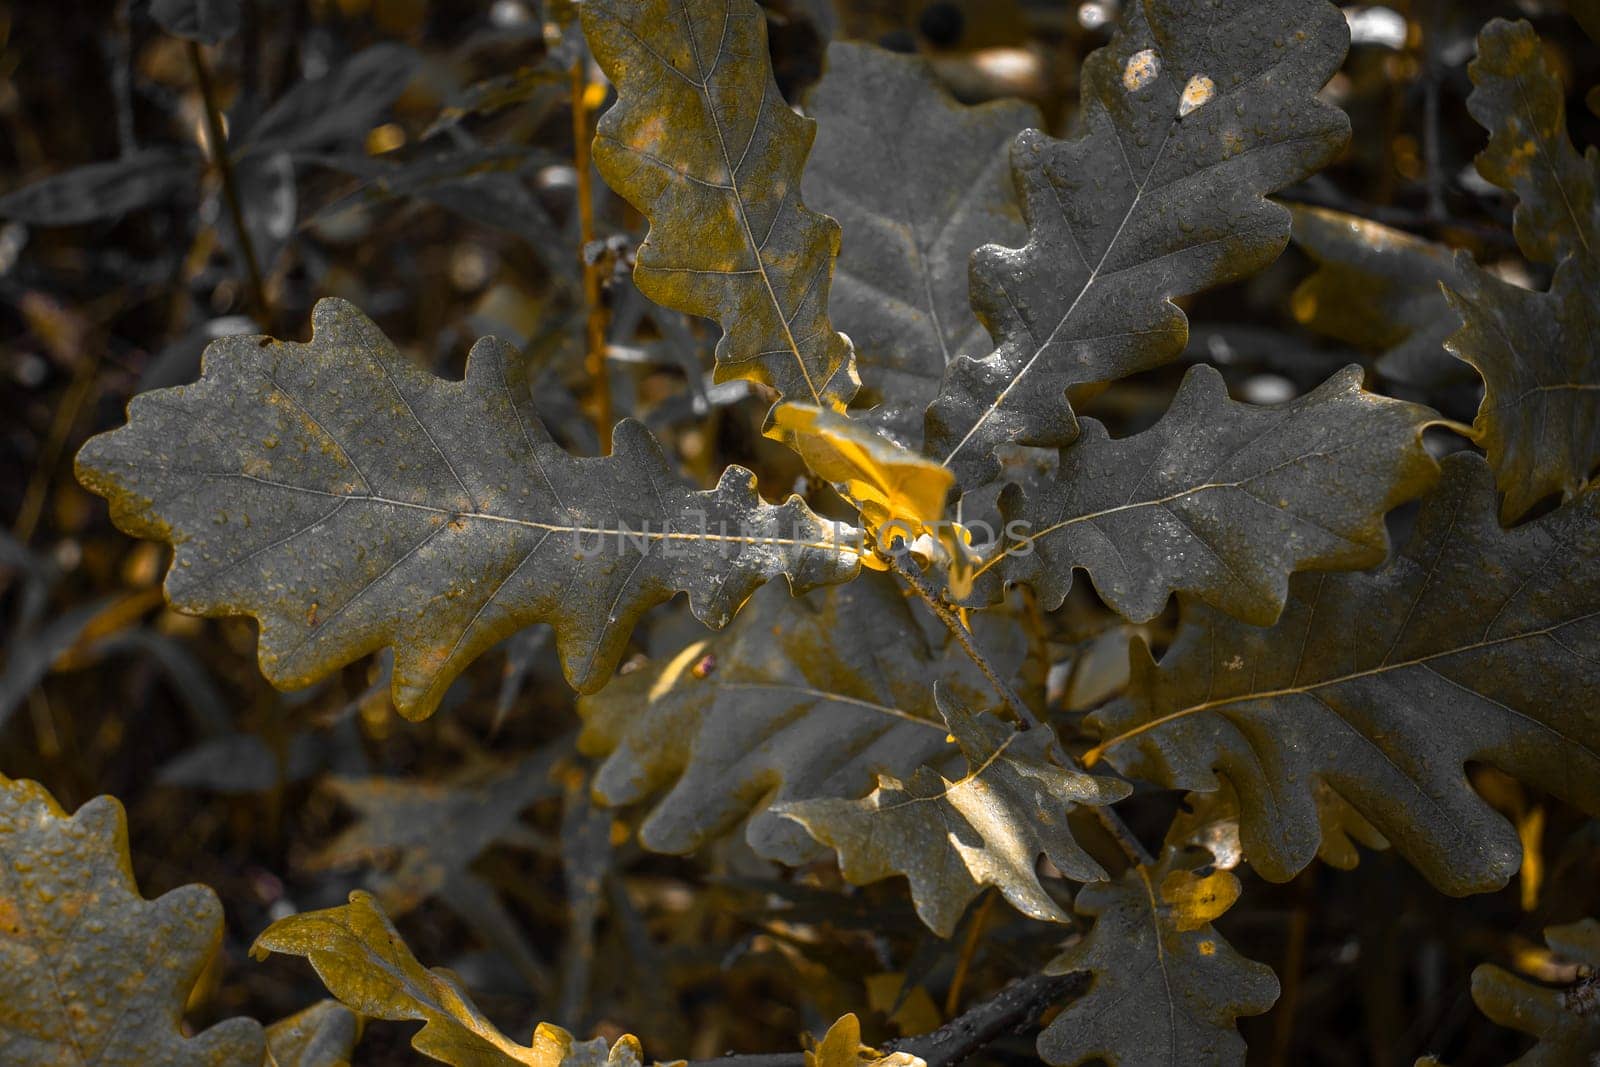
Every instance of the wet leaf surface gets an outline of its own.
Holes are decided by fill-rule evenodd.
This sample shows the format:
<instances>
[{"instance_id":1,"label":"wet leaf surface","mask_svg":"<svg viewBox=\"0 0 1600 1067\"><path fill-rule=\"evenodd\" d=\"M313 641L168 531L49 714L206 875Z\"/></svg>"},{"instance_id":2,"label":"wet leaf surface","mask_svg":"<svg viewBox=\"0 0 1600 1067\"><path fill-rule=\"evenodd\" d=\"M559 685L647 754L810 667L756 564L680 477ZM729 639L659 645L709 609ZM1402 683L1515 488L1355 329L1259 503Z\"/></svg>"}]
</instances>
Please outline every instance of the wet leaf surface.
<instances>
[{"instance_id":1,"label":"wet leaf surface","mask_svg":"<svg viewBox=\"0 0 1600 1067\"><path fill-rule=\"evenodd\" d=\"M1275 260L1288 241L1289 215L1263 197L1314 172L1336 155L1350 135L1346 118L1315 95L1338 68L1348 45L1348 29L1337 8L1320 0L1163 0L1132 6L1117 37L1085 62L1078 138L1060 142L1034 130L1019 136L1013 148L1013 164L1030 238L1021 249L981 248L973 262L973 305L996 339L993 354L953 360L927 420L927 451L971 487L994 478L993 450L1006 442L1058 448L1078 436L1077 420L1064 395L1069 386L1113 380L1172 361L1184 350L1188 322L1172 299L1246 275Z\"/></svg>"}]
</instances>

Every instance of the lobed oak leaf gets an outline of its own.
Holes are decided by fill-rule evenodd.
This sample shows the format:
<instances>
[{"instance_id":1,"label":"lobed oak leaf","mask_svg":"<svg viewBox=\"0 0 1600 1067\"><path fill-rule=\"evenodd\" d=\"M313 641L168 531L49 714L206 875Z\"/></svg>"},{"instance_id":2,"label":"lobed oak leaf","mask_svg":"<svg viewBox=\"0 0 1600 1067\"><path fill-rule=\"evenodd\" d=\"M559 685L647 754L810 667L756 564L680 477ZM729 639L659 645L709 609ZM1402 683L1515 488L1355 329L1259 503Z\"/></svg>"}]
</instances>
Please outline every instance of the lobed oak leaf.
<instances>
[{"instance_id":1,"label":"lobed oak leaf","mask_svg":"<svg viewBox=\"0 0 1600 1067\"><path fill-rule=\"evenodd\" d=\"M1477 57L1467 66L1474 88L1467 101L1468 113L1492 135L1475 162L1482 177L1517 197L1513 226L1518 245L1530 260L1554 265L1576 252L1594 257L1600 232L1600 205L1595 184L1600 177L1600 150L1592 148L1581 157L1569 139L1565 111L1565 90L1530 23L1494 18L1479 32Z\"/></svg>"},{"instance_id":2,"label":"lobed oak leaf","mask_svg":"<svg viewBox=\"0 0 1600 1067\"><path fill-rule=\"evenodd\" d=\"M837 41L828 47L825 75L806 98L807 111L818 123L817 137L801 183L807 202L840 221L844 234L829 305L833 320L853 341L864 392L877 406L854 415L914 448L921 446L925 411L937 393L946 365L956 354L988 351L988 337L971 308L968 279L970 254L983 243L1021 244L1027 235L1007 176L1010 141L1018 131L1043 124L1036 107L1014 100L962 107L944 88L927 60L853 42Z\"/></svg>"},{"instance_id":3,"label":"lobed oak leaf","mask_svg":"<svg viewBox=\"0 0 1600 1067\"><path fill-rule=\"evenodd\" d=\"M1176 852L1168 851L1154 870L1132 867L1114 881L1086 886L1078 894L1073 910L1096 920L1086 936L1050 964L1046 973L1061 974L1087 970L1093 975L1088 991L1061 1011L1037 1040L1040 1057L1056 1067L1071 1067L1099 1057L1112 1067L1185 1067L1242 1062L1246 1046L1234 1028L1236 1017L1263 1014L1276 1000L1280 989L1271 968L1240 956L1209 924L1228 909L1239 891L1237 878L1223 870L1200 877L1182 865Z\"/></svg>"},{"instance_id":4,"label":"lobed oak leaf","mask_svg":"<svg viewBox=\"0 0 1600 1067\"><path fill-rule=\"evenodd\" d=\"M1066 822L1072 805L1107 805L1128 796L1127 784L1060 767L1048 755L1055 739L1047 727L1016 731L994 716L973 712L934 686L938 707L967 762L967 773L954 782L924 765L907 782L880 774L877 789L863 799L825 798L782 803L773 810L801 824L814 838L838 851L841 874L857 886L903 874L908 880L917 913L934 933L949 938L967 904L987 886L995 885L1013 906L1032 918L1063 923L1069 919L1039 881L1036 865L1042 854L1065 876L1080 881L1103 881L1106 872L1076 842Z\"/></svg>"},{"instance_id":5,"label":"lobed oak leaf","mask_svg":"<svg viewBox=\"0 0 1600 1067\"><path fill-rule=\"evenodd\" d=\"M762 857L796 865L816 858L822 850L798 825L771 812L773 803L821 797L860 797L872 790L877 772L907 776L926 762L956 757L929 692L934 677L965 701L985 700L993 690L942 626L911 602L888 575L866 574L854 582L793 599L775 589L761 590L725 633L689 646L668 661L622 675L599 693L579 699L581 752L603 758L593 785L598 798L610 805L635 804L665 789L639 828L639 842L656 852L685 853L703 846L747 819L746 841ZM1014 680L1027 653L1011 620L989 612L975 621L975 640L1004 675Z\"/></svg>"},{"instance_id":6,"label":"lobed oak leaf","mask_svg":"<svg viewBox=\"0 0 1600 1067\"><path fill-rule=\"evenodd\" d=\"M114 520L128 533L171 542L176 552L164 586L174 608L199 615L250 614L260 621L259 666L274 685L298 688L382 646L396 649L392 688L396 708L411 718L426 717L467 664L502 638L537 621L551 622L567 679L581 692L603 686L642 613L684 590L697 617L715 628L725 624L758 585L783 573L796 590L853 577L859 559L848 538L794 497L779 507L761 502L750 471L730 466L714 491L691 491L678 481L649 431L630 419L617 424L611 457L576 459L554 443L533 414L521 362L510 347L490 337L473 346L463 382L444 381L406 362L374 324L348 303L327 298L316 305L312 341L295 345L260 337L227 337L211 344L199 383L140 394L129 404L129 425L89 440L77 457L78 478L110 501Z\"/></svg>"},{"instance_id":7,"label":"lobed oak leaf","mask_svg":"<svg viewBox=\"0 0 1600 1067\"><path fill-rule=\"evenodd\" d=\"M1114 441L1097 421L1085 419L1079 441L1061 451L1056 479L1029 492L1009 486L999 500L1009 539L979 570L1033 586L1047 610L1060 606L1070 589L1075 568L1085 568L1102 600L1133 622L1156 617L1174 593L1186 593L1250 623L1271 624L1282 611L1291 574L1301 570L1358 568L1380 563L1388 552L1384 513L1428 489L1439 469L1422 445L1422 430L1436 415L1426 408L1364 392L1360 367L1350 366L1304 397L1274 406L1254 406L1231 401L1220 372L1198 365L1187 374L1171 407L1154 428Z\"/></svg>"},{"instance_id":8,"label":"lobed oak leaf","mask_svg":"<svg viewBox=\"0 0 1600 1067\"><path fill-rule=\"evenodd\" d=\"M262 961L273 953L304 956L335 998L361 1016L392 1021L416 1020L425 1023L412 1037L412 1048L452 1067L641 1067L641 1050L636 1038L625 1034L608 1049L603 1038L581 1043L563 1028L540 1022L529 1046L521 1046L502 1033L481 1013L457 977L442 968L425 968L414 956L372 895L356 890L346 905L289 916L272 924L252 945L251 954Z\"/></svg>"},{"instance_id":9,"label":"lobed oak leaf","mask_svg":"<svg viewBox=\"0 0 1600 1067\"><path fill-rule=\"evenodd\" d=\"M1338 9L1322 0L1147 0L1130 6L1116 39L1085 61L1079 137L1059 142L1033 130L1016 138L1012 161L1030 237L1020 250L988 245L973 257L974 308L995 337L995 351L981 358L960 355L951 362L926 422L928 453L953 470L965 488L994 478L993 450L1004 443L1060 448L1078 436L1077 420L1065 396L1069 387L1113 380L1172 361L1184 348L1188 322L1173 299L1249 274L1275 260L1288 241L1289 214L1264 196L1301 179L1334 158L1349 137L1345 115L1317 99L1318 91L1340 66L1350 33Z\"/></svg>"},{"instance_id":10,"label":"lobed oak leaf","mask_svg":"<svg viewBox=\"0 0 1600 1067\"><path fill-rule=\"evenodd\" d=\"M1224 779L1238 792L1245 856L1267 878L1284 882L1309 863L1323 839L1323 787L1343 799L1440 889L1456 895L1497 889L1517 871L1522 851L1515 830L1470 787L1466 764L1486 763L1594 813L1600 809L1600 725L1592 711L1600 697L1600 529L1600 494L1590 492L1548 515L1507 532L1494 519L1492 477L1482 458L1464 452L1446 459L1441 485L1425 500L1407 548L1376 571L1296 576L1284 616L1271 628L1252 627L1191 603L1178 635L1158 666L1140 643L1134 647L1129 695L1089 718L1102 740L1086 757L1091 764L1103 757L1125 773L1173 788L1216 790Z\"/></svg>"},{"instance_id":11,"label":"lobed oak leaf","mask_svg":"<svg viewBox=\"0 0 1600 1067\"><path fill-rule=\"evenodd\" d=\"M222 939L222 906L208 886L187 885L149 901L140 896L132 873L123 808L113 797L95 797L69 817L39 783L0 776L0 1062L18 1067L67 1063L108 1067L155 1064L177 1067L260 1067L267 1048L262 1031L254 1020L233 1017L190 1037L180 1028L188 996Z\"/></svg>"},{"instance_id":12,"label":"lobed oak leaf","mask_svg":"<svg viewBox=\"0 0 1600 1067\"><path fill-rule=\"evenodd\" d=\"M650 220L650 233L638 250L634 278L641 292L659 304L718 321L724 331L716 349L716 381L749 377L793 399L842 410L859 387L850 340L835 330L828 317L829 284L841 237L837 222L809 210L801 199L801 174L814 134L814 123L794 113L782 99L771 72L764 12L753 0L588 0L580 6L583 30L596 60L617 89L618 101L600 120L594 144L594 160L606 182Z\"/></svg>"}]
</instances>

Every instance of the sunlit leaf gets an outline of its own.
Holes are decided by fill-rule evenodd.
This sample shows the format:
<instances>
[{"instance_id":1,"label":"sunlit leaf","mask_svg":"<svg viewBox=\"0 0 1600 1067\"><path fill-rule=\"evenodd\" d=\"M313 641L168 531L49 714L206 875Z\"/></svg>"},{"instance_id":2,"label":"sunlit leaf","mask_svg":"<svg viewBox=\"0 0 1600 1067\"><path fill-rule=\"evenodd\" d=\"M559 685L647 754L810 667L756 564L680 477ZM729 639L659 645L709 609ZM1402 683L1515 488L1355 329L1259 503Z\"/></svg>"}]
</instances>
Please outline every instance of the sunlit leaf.
<instances>
[{"instance_id":1,"label":"sunlit leaf","mask_svg":"<svg viewBox=\"0 0 1600 1067\"><path fill-rule=\"evenodd\" d=\"M1065 876L1080 881L1104 880L1106 872L1077 844L1066 822L1071 805L1108 805L1128 795L1127 784L1064 768L1051 761L1048 749L1054 740L1047 726L1019 732L992 715L971 711L936 688L940 711L967 762L967 772L954 782L926 766L905 781L881 774L875 791L861 800L837 798L795 801L778 805L774 810L802 824L813 837L838 851L841 872L852 884L866 884L897 875L907 877L918 914L939 935L949 937L966 906L986 886L995 885L1014 907L1033 918L1061 922L1069 919L1040 883L1035 866L1042 854Z\"/></svg>"},{"instance_id":2,"label":"sunlit leaf","mask_svg":"<svg viewBox=\"0 0 1600 1067\"><path fill-rule=\"evenodd\" d=\"M417 1020L425 1025L412 1036L412 1046L419 1052L453 1067L548 1067L602 1065L606 1067L640 1067L641 1051L637 1039L625 1034L607 1052L604 1038L581 1043L560 1027L540 1022L529 1047L520 1045L502 1033L478 1009L457 976L441 968L428 969L417 961L375 899L361 891L354 891L347 905L289 916L274 923L257 939L250 952L259 960L275 953L305 956L333 996L359 1015L392 1021Z\"/></svg>"},{"instance_id":3,"label":"sunlit leaf","mask_svg":"<svg viewBox=\"0 0 1600 1067\"><path fill-rule=\"evenodd\" d=\"M1212 854L1214 864L1223 869L1232 869L1246 860L1241 841L1239 801L1228 779L1222 779L1218 790L1189 793L1180 811L1169 825L1165 840L1169 846L1202 848ZM1314 786L1320 830L1317 859L1337 869L1350 871L1358 865L1360 857L1358 845L1375 850L1388 849L1389 843L1359 812L1323 782L1319 781Z\"/></svg>"},{"instance_id":4,"label":"sunlit leaf","mask_svg":"<svg viewBox=\"0 0 1600 1067\"><path fill-rule=\"evenodd\" d=\"M584 31L596 59L617 89L619 99L600 119L593 156L603 178L651 221L650 233L638 250L634 279L645 296L666 306L716 320L724 330L716 352L718 382L744 377L769 384L793 400L841 408L858 388L851 342L835 330L828 317L829 285L841 235L837 222L808 210L800 198L800 180L815 124L795 114L781 97L771 74L764 12L751 0L587 0L580 6Z\"/></svg>"},{"instance_id":5,"label":"sunlit leaf","mask_svg":"<svg viewBox=\"0 0 1600 1067\"><path fill-rule=\"evenodd\" d=\"M940 84L926 60L856 43L836 42L828 48L826 74L806 99L808 113L818 121L818 133L801 185L808 203L840 220L844 235L829 306L835 323L853 339L863 387L877 405L862 417L913 447L921 446L925 408L936 396L947 362L958 353L987 353L989 338L970 308L967 261L982 243L1021 244L1027 237L1008 175L1009 143L1017 132L1043 123L1035 107L1014 100L964 108Z\"/></svg>"},{"instance_id":6,"label":"sunlit leaf","mask_svg":"<svg viewBox=\"0 0 1600 1067\"><path fill-rule=\"evenodd\" d=\"M68 817L39 783L0 776L0 1061L6 1064L167 1065L174 1067L258 1067L266 1053L262 1028L251 1019L231 1018L191 1037L181 1028L186 999L222 940L222 906L209 888L190 884L150 901L140 896L132 874L123 808L113 797L99 796Z\"/></svg>"},{"instance_id":7,"label":"sunlit leaf","mask_svg":"<svg viewBox=\"0 0 1600 1067\"><path fill-rule=\"evenodd\" d=\"M1169 411L1151 430L1115 441L1095 420L1083 420L1080 440L1062 450L1055 482L1030 494L1008 486L999 503L1008 528L1002 553L985 563L1006 580L1031 583L1048 609L1060 605L1071 587L1074 568L1085 568L1105 603L1135 622L1157 616L1174 592L1188 593L1249 622L1269 625L1282 611L1291 572L1313 569L1344 569L1375 565L1388 553L1383 513L1425 490L1437 476L1437 466L1421 445L1422 428L1435 416L1429 409L1364 392L1360 367L1350 367L1300 399L1264 408L1233 402L1219 372L1203 365L1191 369Z\"/></svg>"},{"instance_id":8,"label":"sunlit leaf","mask_svg":"<svg viewBox=\"0 0 1600 1067\"><path fill-rule=\"evenodd\" d=\"M973 269L973 304L996 338L992 355L955 358L927 418L928 451L969 487L994 477L992 451L1006 442L1057 448L1077 437L1077 421L1064 393L1072 385L1112 380L1171 361L1184 349L1188 323L1173 298L1247 275L1275 259L1288 241L1289 214L1263 196L1312 173L1337 154L1350 133L1344 114L1318 100L1317 93L1343 61L1349 30L1337 7L1320 0L1146 0L1128 6L1119 36L1084 62L1080 137L1063 143L1031 130L1014 143L1013 163L1031 236L1023 249L989 246L976 253Z\"/></svg>"},{"instance_id":9,"label":"sunlit leaf","mask_svg":"<svg viewBox=\"0 0 1600 1067\"><path fill-rule=\"evenodd\" d=\"M1376 572L1296 576L1284 617L1269 630L1247 626L1195 604L1159 666L1136 644L1129 697L1090 717L1103 740L1088 758L1105 757L1124 772L1175 788L1216 790L1219 774L1234 786L1242 806L1241 831L1246 857L1268 878L1285 881L1306 865L1320 846L1318 786L1336 792L1443 891L1459 894L1497 889L1517 870L1521 854L1517 833L1468 784L1467 762L1488 764L1592 812L1600 811L1600 725L1592 711L1600 697L1600 606L1600 494L1588 493L1558 511L1507 532L1495 521L1491 472L1474 454L1447 458L1442 484L1427 498L1407 548Z\"/></svg>"},{"instance_id":10,"label":"sunlit leaf","mask_svg":"<svg viewBox=\"0 0 1600 1067\"><path fill-rule=\"evenodd\" d=\"M268 1027L266 1033L269 1056L266 1067L347 1067L360 1034L360 1021L356 1015L335 1000L323 1000Z\"/></svg>"},{"instance_id":11,"label":"sunlit leaf","mask_svg":"<svg viewBox=\"0 0 1600 1067\"><path fill-rule=\"evenodd\" d=\"M939 679L964 701L991 700L993 691L939 624L910 602L889 576L867 574L852 583L793 599L776 588L760 591L725 633L687 647L667 662L622 675L599 693L578 702L584 725L579 749L605 758L594 781L597 796L613 806L636 803L666 789L638 830L641 843L657 852L689 852L730 831L748 816L747 841L760 855L795 865L817 857L821 850L799 826L770 812L772 803L820 797L860 798L872 789L877 772L906 777L930 759L960 759L932 700L930 680ZM978 619L975 639L1002 671L1013 678L1026 652L1012 622L998 615L992 628Z\"/></svg>"},{"instance_id":12,"label":"sunlit leaf","mask_svg":"<svg viewBox=\"0 0 1600 1067\"><path fill-rule=\"evenodd\" d=\"M1545 942L1563 958L1588 969L1566 988L1552 988L1532 983L1494 965L1479 965L1472 974L1472 996L1481 1011L1496 1023L1537 1037L1540 1041L1532 1050L1515 1060L1509 1067L1560 1067L1592 1063L1600 1053L1600 921L1588 919L1568 925L1546 927Z\"/></svg>"},{"instance_id":13,"label":"sunlit leaf","mask_svg":"<svg viewBox=\"0 0 1600 1067\"><path fill-rule=\"evenodd\" d=\"M855 1014L849 1013L840 1017L831 1025L821 1041L804 1053L804 1067L926 1067L926 1062L919 1057L903 1052L893 1052L884 1054L861 1043L860 1022Z\"/></svg>"},{"instance_id":14,"label":"sunlit leaf","mask_svg":"<svg viewBox=\"0 0 1600 1067\"><path fill-rule=\"evenodd\" d=\"M1096 920L1086 936L1048 966L1049 973L1092 972L1092 982L1083 996L1067 1005L1037 1040L1040 1056L1055 1067L1072 1067L1098 1057L1113 1067L1195 1067L1242 1062L1246 1046L1233 1027L1237 1017L1265 1013L1278 998L1279 985L1270 968L1239 955L1208 923L1225 911L1238 892L1237 879L1225 870L1200 878L1181 866L1172 852L1153 870L1135 866L1113 882L1086 886L1078 893L1073 910Z\"/></svg>"},{"instance_id":15,"label":"sunlit leaf","mask_svg":"<svg viewBox=\"0 0 1600 1067\"><path fill-rule=\"evenodd\" d=\"M1293 239L1317 264L1317 271L1296 289L1292 304L1297 319L1309 328L1352 345L1380 352L1375 368L1388 379L1424 386L1474 382L1473 371L1445 350L1444 343L1459 325L1440 284L1460 285L1454 251L1448 248L1354 215L1307 205L1289 205L1293 218Z\"/></svg>"},{"instance_id":16,"label":"sunlit leaf","mask_svg":"<svg viewBox=\"0 0 1600 1067\"><path fill-rule=\"evenodd\" d=\"M113 218L160 203L195 185L199 174L195 160L185 155L166 149L150 148L113 161L76 167L0 196L0 217L43 226L71 225Z\"/></svg>"},{"instance_id":17,"label":"sunlit leaf","mask_svg":"<svg viewBox=\"0 0 1600 1067\"><path fill-rule=\"evenodd\" d=\"M800 455L815 475L838 486L842 495L859 509L864 527L874 535L879 546L887 548L894 534L909 542L925 534L935 536L954 477L949 470L886 439L869 426L828 409L797 403L783 403L774 409L769 435L784 441Z\"/></svg>"},{"instance_id":18,"label":"sunlit leaf","mask_svg":"<svg viewBox=\"0 0 1600 1067\"><path fill-rule=\"evenodd\" d=\"M836 529L793 498L780 507L761 502L751 472L730 466L714 491L692 492L678 483L653 437L631 419L617 425L612 457L577 460L552 442L535 417L515 350L492 338L475 344L462 383L437 378L412 364L354 306L332 299L318 302L308 345L242 336L213 342L199 383L140 395L129 405L130 425L92 439L78 456L79 481L112 501L113 518L129 533L173 542L177 551L165 587L171 604L194 614L251 614L261 622L259 661L267 678L282 687L299 687L371 651L393 646L395 706L410 717L427 716L465 665L507 635L536 621L550 621L569 682L582 691L605 684L634 623L651 606L686 590L695 615L712 626L724 625L756 586L783 573L799 589L852 576L858 558Z\"/></svg>"}]
</instances>

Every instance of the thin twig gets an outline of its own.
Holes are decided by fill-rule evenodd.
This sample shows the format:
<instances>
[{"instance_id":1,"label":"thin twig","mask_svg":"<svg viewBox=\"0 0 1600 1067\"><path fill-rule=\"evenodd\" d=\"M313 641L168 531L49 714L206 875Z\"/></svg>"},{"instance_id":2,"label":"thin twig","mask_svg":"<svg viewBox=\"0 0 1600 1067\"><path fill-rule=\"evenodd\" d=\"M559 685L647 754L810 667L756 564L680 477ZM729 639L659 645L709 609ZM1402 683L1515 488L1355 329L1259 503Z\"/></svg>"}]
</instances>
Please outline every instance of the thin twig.
<instances>
[{"instance_id":1,"label":"thin twig","mask_svg":"<svg viewBox=\"0 0 1600 1067\"><path fill-rule=\"evenodd\" d=\"M915 565L903 540L897 538L889 551L889 562L895 571L941 620L969 657L985 676L1016 718L1019 729L1026 730L1041 724L972 640L970 632L940 595L928 587ZM1133 864L1152 867L1156 860L1109 805L1091 805L1096 817ZM1081 764L1053 740L1051 748L1081 769Z\"/></svg>"},{"instance_id":2,"label":"thin twig","mask_svg":"<svg viewBox=\"0 0 1600 1067\"><path fill-rule=\"evenodd\" d=\"M594 241L594 191L590 151L590 133L587 101L586 56L580 56L570 70L572 103L571 107L579 232L579 264L582 271L586 316L586 368L591 388L590 407L603 455L611 452L612 410L608 367L606 360L606 313L601 294L600 262L589 254Z\"/></svg>"},{"instance_id":3,"label":"thin twig","mask_svg":"<svg viewBox=\"0 0 1600 1067\"><path fill-rule=\"evenodd\" d=\"M223 119L216 97L209 71L199 44L190 40L188 44L188 54L203 99L208 131L208 144L212 161L220 175L233 226L249 277L251 299L264 321L269 312L261 270L246 223L235 175L227 145Z\"/></svg>"},{"instance_id":4,"label":"thin twig","mask_svg":"<svg viewBox=\"0 0 1600 1067\"><path fill-rule=\"evenodd\" d=\"M989 662L987 658L973 643L971 634L955 613L940 596L928 587L909 558L909 551L902 540L897 539L890 551L889 560L894 570L927 605L944 624L973 662L985 676L1017 721L1019 729L1027 730L1039 726L1039 721Z\"/></svg>"},{"instance_id":5,"label":"thin twig","mask_svg":"<svg viewBox=\"0 0 1600 1067\"><path fill-rule=\"evenodd\" d=\"M954 1016L960 1003L960 995L989 915L997 898L997 894L986 890L983 901L971 919L965 940L953 974L944 1005L945 1016Z\"/></svg>"},{"instance_id":6,"label":"thin twig","mask_svg":"<svg viewBox=\"0 0 1600 1067\"><path fill-rule=\"evenodd\" d=\"M1150 853L1116 812L1109 805L1096 805L1091 807L1102 826L1115 841L1130 861L1140 866L1153 867L1156 862L1155 857Z\"/></svg>"}]
</instances>

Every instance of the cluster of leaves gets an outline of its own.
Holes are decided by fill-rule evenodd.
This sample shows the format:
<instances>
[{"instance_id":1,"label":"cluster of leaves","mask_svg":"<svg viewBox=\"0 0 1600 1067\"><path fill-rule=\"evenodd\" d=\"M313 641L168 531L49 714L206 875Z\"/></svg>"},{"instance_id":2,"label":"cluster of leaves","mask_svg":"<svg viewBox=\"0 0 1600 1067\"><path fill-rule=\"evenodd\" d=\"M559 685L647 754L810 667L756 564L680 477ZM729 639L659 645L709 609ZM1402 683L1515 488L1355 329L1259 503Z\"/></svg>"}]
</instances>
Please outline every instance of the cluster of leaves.
<instances>
[{"instance_id":1,"label":"cluster of leaves","mask_svg":"<svg viewBox=\"0 0 1600 1067\"><path fill-rule=\"evenodd\" d=\"M267 1027L242 1017L186 1035L182 1009L220 939L217 896L195 886L146 902L134 887L120 805L102 797L68 817L37 783L0 777L0 1053L8 1062L334 1064L352 1058L365 1020L415 1020L414 1050L448 1065L640 1065L644 1047L621 1027L589 1040L541 1020L527 1045L507 1036L456 973L420 964L391 919L436 898L503 954L557 1020L583 1031L604 907L639 987L657 950L615 870L622 857L700 854L785 906L762 919L759 950L815 966L806 919L911 945L876 1005L904 1037L870 1049L849 1007L802 1059L816 1065L953 1063L1010 1030L1043 1022L1034 1049L1050 1065L1240 1062L1238 1019L1268 1012L1288 986L1215 927L1242 896L1241 864L1277 884L1387 848L1450 896L1539 886L1538 824L1527 789L1600 816L1600 352L1600 152L1573 148L1560 80L1529 23L1492 20L1477 37L1467 111L1489 134L1477 173L1515 199L1514 242L1549 288L1519 286L1473 258L1349 215L1269 200L1340 158L1352 126L1324 89L1346 61L1350 24L1327 0L1138 0L1082 66L1070 137L1052 138L1031 104L958 105L929 61L840 40L799 114L779 90L765 11L751 0L592 0L549 15L541 70L465 93L433 121L467 146L394 165L349 150L413 80L415 55L379 44L225 131L201 48L240 32L237 4L152 4L161 26L188 42L236 261L260 318L287 297L288 235L236 188L311 163L515 232L547 276L558 334L581 322L582 350L543 362L535 338L477 340L458 379L425 370L349 300L317 299L307 343L236 332L210 342L196 381L138 392L121 427L88 440L74 469L126 534L172 546L164 600L185 615L254 618L259 672L277 687L319 693L377 652L375 678L311 728L457 714L475 662L507 648L498 730L550 639L583 726L575 736L525 723L543 745L421 788L348 774L326 789L359 819L305 863L315 871L400 859L328 908L277 908L250 953L304 956L333 997ZM1320 267L1294 298L1332 333L1372 315L1386 350L1373 375L1353 365L1273 404L1237 401L1222 370L1195 364L1145 425L1128 427L1108 399L1191 357L1185 302L1277 262L1293 235ZM1548 929L1547 986L1483 965L1471 993L1488 1017L1541 1038L1524 1062L1580 1063L1600 1049L1599 942L1593 920ZM580 263L540 202L458 127L513 103L531 113L570 67ZM48 227L159 203L194 159L151 149L0 197L0 215ZM496 850L555 859L571 924L560 990L481 868ZM689 348L689 419L616 388L621 334ZM593 129L593 166L648 230L625 254L593 235L587 54L616 95ZM1019 948L996 964L998 994L946 1026L997 898L1016 909ZM712 392L746 406L750 466L712 462L668 428L707 416ZM98 607L14 654L0 719L110 610ZM1085 604L1113 639L1109 682L1067 687L1093 655L1051 640ZM222 730L214 752L168 768L222 789L248 739ZM646 632L678 594L712 636ZM296 742L279 724L266 790L287 784ZM944 1015L928 1000L918 1027L913 990L951 966ZM520 815L559 797L557 838L532 831ZM1438 411L1482 381L1471 427ZM709 382L699 382L696 330L716 329ZM1342 312L1351 291L1382 300Z\"/></svg>"}]
</instances>

